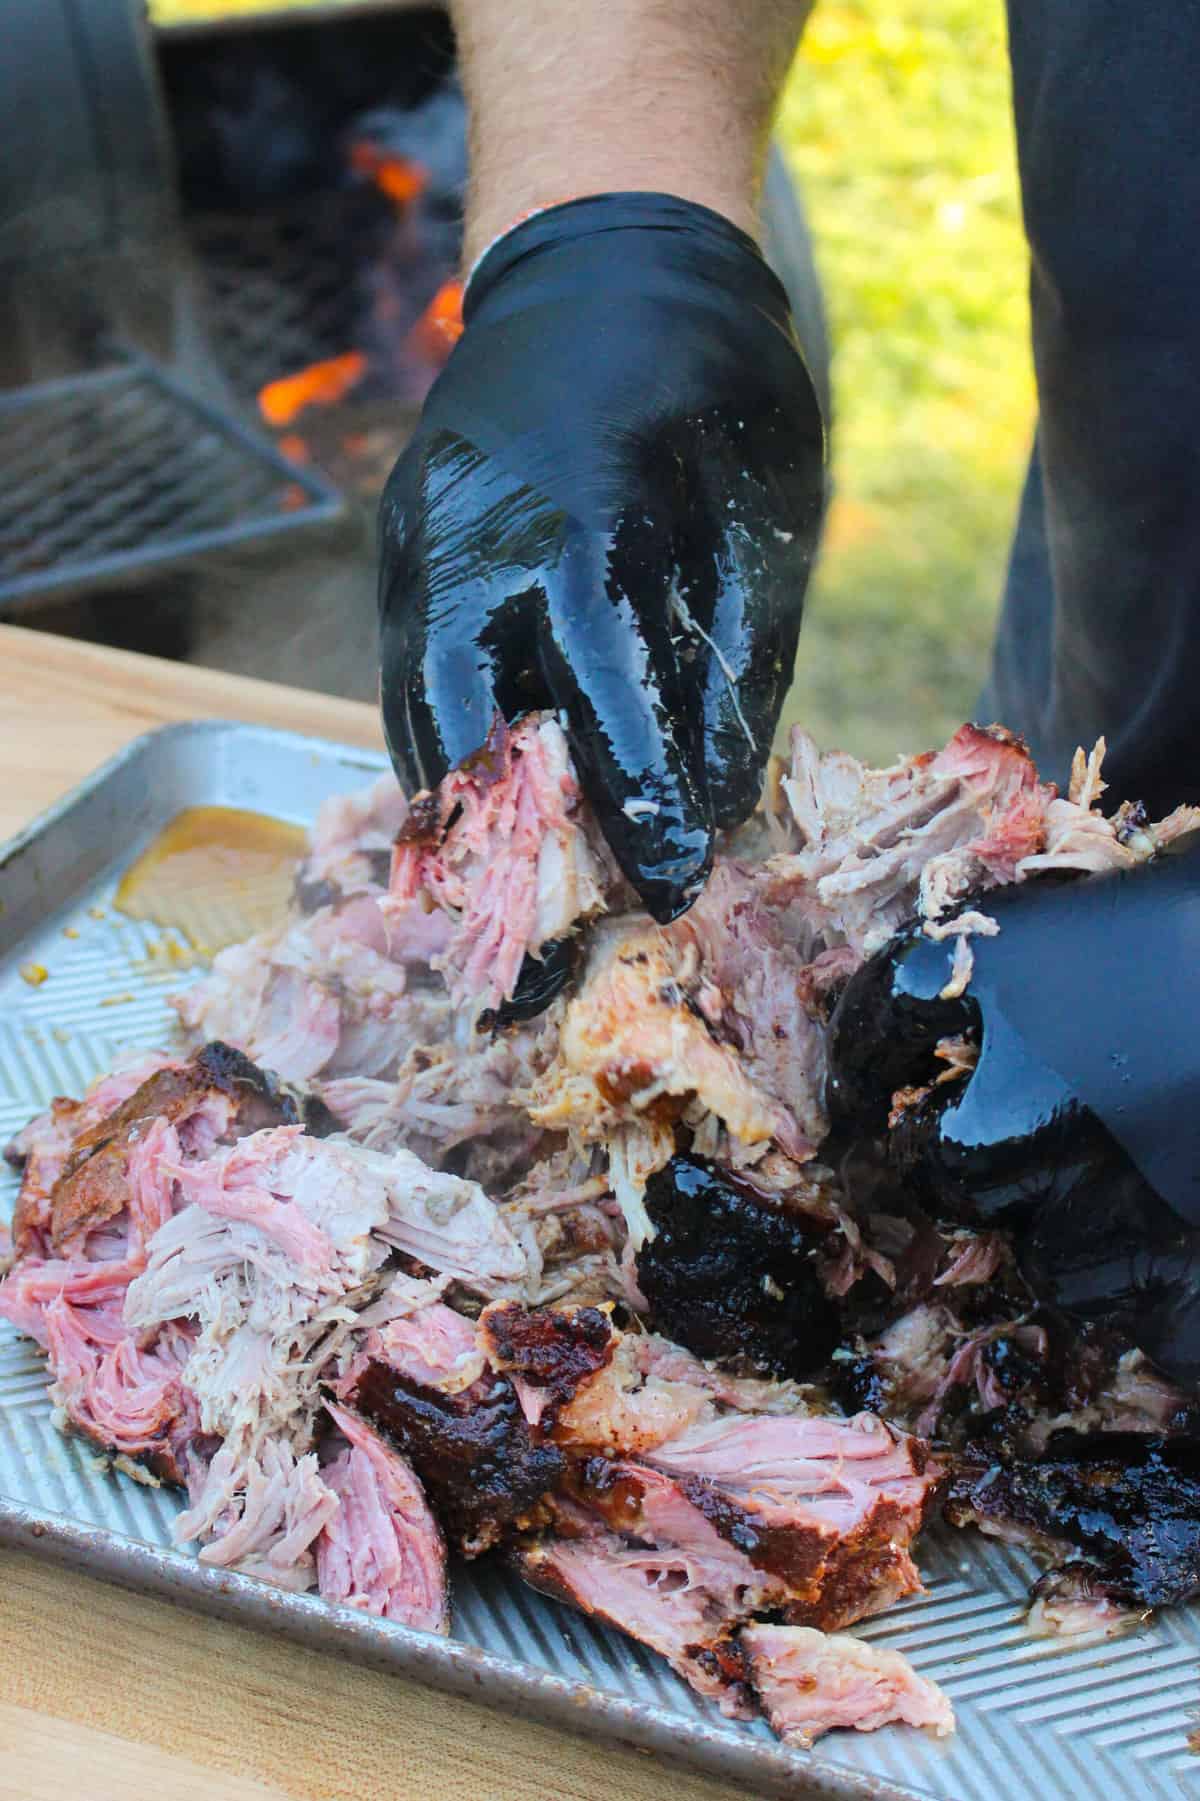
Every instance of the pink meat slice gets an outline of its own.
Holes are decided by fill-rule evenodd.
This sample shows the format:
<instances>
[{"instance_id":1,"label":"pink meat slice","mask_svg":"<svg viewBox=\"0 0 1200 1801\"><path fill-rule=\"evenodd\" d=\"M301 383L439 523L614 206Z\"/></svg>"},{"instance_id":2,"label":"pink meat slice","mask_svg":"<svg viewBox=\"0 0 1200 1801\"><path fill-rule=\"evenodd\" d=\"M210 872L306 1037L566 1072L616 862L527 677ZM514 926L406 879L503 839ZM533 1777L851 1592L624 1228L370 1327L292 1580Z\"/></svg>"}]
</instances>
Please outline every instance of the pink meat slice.
<instances>
[{"instance_id":1,"label":"pink meat slice","mask_svg":"<svg viewBox=\"0 0 1200 1801\"><path fill-rule=\"evenodd\" d=\"M742 1616L768 1608L781 1610L798 1625L819 1622L827 1632L884 1610L901 1597L921 1590L921 1579L908 1551L888 1535L877 1535L860 1545L851 1537L844 1546L824 1547L820 1563L780 1554L770 1534L756 1530L751 1519L740 1520L734 1512L717 1513L726 1535L709 1518L693 1484L641 1463L625 1459L588 1458L576 1466L572 1483L579 1500L622 1536L700 1556L710 1568L719 1565L725 1574L725 1594Z\"/></svg>"},{"instance_id":2,"label":"pink meat slice","mask_svg":"<svg viewBox=\"0 0 1200 1801\"><path fill-rule=\"evenodd\" d=\"M130 1289L145 1276L151 1246L175 1219L182 1184L231 1128L243 1103L246 1073L226 1068L224 1047L213 1046L189 1065L156 1053L93 1085L84 1104L71 1103L72 1140L53 1204L67 1215L71 1230L59 1232L58 1211L52 1220L61 1254L47 1256L52 1233L36 1230L0 1289L0 1315L37 1340L48 1353L53 1379L51 1397L69 1426L106 1450L142 1460L156 1476L175 1483L185 1480L188 1445L199 1431L199 1408L182 1372L193 1347L193 1334L172 1313L143 1324L126 1318ZM45 1123L34 1121L17 1148L35 1158ZM75 1185L65 1203L62 1194L67 1181ZM253 1093L247 1105L266 1097Z\"/></svg>"},{"instance_id":3,"label":"pink meat slice","mask_svg":"<svg viewBox=\"0 0 1200 1801\"><path fill-rule=\"evenodd\" d=\"M742 1494L766 1511L799 1507L841 1534L852 1530L882 1498L916 1514L924 1506L934 1479L922 1443L893 1431L875 1415L863 1413L846 1420L828 1416L728 1416L701 1422L657 1449L652 1460L668 1470L714 1480Z\"/></svg>"},{"instance_id":4,"label":"pink meat slice","mask_svg":"<svg viewBox=\"0 0 1200 1801\"><path fill-rule=\"evenodd\" d=\"M124 1259L107 1262L90 1262L81 1257L66 1259L23 1258L0 1285L0 1316L47 1349L46 1310L60 1298L72 1307L99 1309L115 1304L118 1316L132 1275Z\"/></svg>"},{"instance_id":5,"label":"pink meat slice","mask_svg":"<svg viewBox=\"0 0 1200 1801\"><path fill-rule=\"evenodd\" d=\"M735 1045L754 1085L788 1109L808 1144L818 1144L827 1131L824 1103L826 1060L819 991L825 970L812 970L803 948L785 938L782 919L768 901L762 867L726 859L717 861L706 887L688 913L667 930L680 946L694 945L700 956L698 1004L707 1023L724 1041ZM780 1139L795 1154L799 1142Z\"/></svg>"},{"instance_id":6,"label":"pink meat slice","mask_svg":"<svg viewBox=\"0 0 1200 1801\"><path fill-rule=\"evenodd\" d=\"M704 1586L721 1598L732 1620L787 1602L786 1587L764 1570L757 1569L746 1551L724 1538L684 1494L678 1483L662 1472L628 1460L590 1459L575 1471L575 1489L580 1503L599 1516L618 1536L688 1557L692 1570L704 1570Z\"/></svg>"},{"instance_id":7,"label":"pink meat slice","mask_svg":"<svg viewBox=\"0 0 1200 1801\"><path fill-rule=\"evenodd\" d=\"M0 1286L0 1314L46 1349L55 1378L50 1395L73 1428L107 1450L144 1459L155 1474L170 1482L182 1480L178 1453L195 1423L195 1408L180 1376L188 1347L179 1333L161 1334L150 1343L126 1325L122 1313L130 1284L145 1268L148 1242L173 1212L175 1192L171 1168L182 1167L184 1154L176 1127L159 1117L129 1152L126 1169L127 1209L101 1231L89 1233L82 1251L67 1258L24 1257Z\"/></svg>"},{"instance_id":8,"label":"pink meat slice","mask_svg":"<svg viewBox=\"0 0 1200 1801\"><path fill-rule=\"evenodd\" d=\"M1046 811L1056 790L1041 783L1025 745L1001 728L964 725L941 751L908 758L888 769L869 769L844 753L819 753L813 741L798 729L792 734L790 770L781 783L798 847L769 859L773 901L787 910L790 930L803 923L825 943L845 942L866 955L880 946L914 908L920 884L922 908L935 915L972 887L1017 879L1017 865L1044 844Z\"/></svg>"},{"instance_id":9,"label":"pink meat slice","mask_svg":"<svg viewBox=\"0 0 1200 1801\"><path fill-rule=\"evenodd\" d=\"M345 894L383 887L394 840L407 816L407 802L394 776L389 772L362 792L331 797L321 807L311 833L308 853L298 872L298 886L328 885Z\"/></svg>"},{"instance_id":10,"label":"pink meat slice","mask_svg":"<svg viewBox=\"0 0 1200 1801\"><path fill-rule=\"evenodd\" d=\"M444 1541L420 1484L408 1463L353 1411L330 1402L328 1411L350 1446L322 1472L325 1483L338 1498L339 1506L315 1543L319 1591L326 1598L423 1631L446 1633L449 1627Z\"/></svg>"},{"instance_id":11,"label":"pink meat slice","mask_svg":"<svg viewBox=\"0 0 1200 1801\"><path fill-rule=\"evenodd\" d=\"M212 1216L235 1223L253 1226L265 1235L289 1261L303 1270L316 1272L331 1269L337 1255L331 1237L317 1225L297 1200L297 1189L315 1155L328 1163L330 1185L346 1178L333 1149L322 1142L304 1138L301 1127L263 1129L203 1163L179 1168L175 1172L184 1201L203 1207ZM387 1206L380 1194L379 1207L384 1213Z\"/></svg>"},{"instance_id":12,"label":"pink meat slice","mask_svg":"<svg viewBox=\"0 0 1200 1801\"><path fill-rule=\"evenodd\" d=\"M161 1335L153 1347L142 1349L124 1326L116 1300L103 1307L76 1308L60 1296L47 1305L44 1316L46 1344L55 1376L50 1398L65 1411L74 1429L108 1451L145 1459L157 1475L176 1482L182 1479L174 1442L181 1428L195 1423L195 1413L181 1379L187 1342L168 1334Z\"/></svg>"},{"instance_id":13,"label":"pink meat slice","mask_svg":"<svg viewBox=\"0 0 1200 1801\"><path fill-rule=\"evenodd\" d=\"M508 1187L528 1170L536 1157L542 1135L526 1114L521 1097L551 1056L556 1034L543 1018L491 1038L456 1041L450 998L442 988L414 988L408 998L413 1024L413 1048L406 1054L393 1079L381 1080L349 1076L320 1083L320 1096L351 1136L372 1149L390 1150L402 1144L436 1167L459 1145L471 1145L471 1158L495 1164L495 1175L471 1171L491 1192Z\"/></svg>"},{"instance_id":14,"label":"pink meat slice","mask_svg":"<svg viewBox=\"0 0 1200 1801\"><path fill-rule=\"evenodd\" d=\"M469 1320L441 1302L434 1302L368 1331L339 1385L342 1392L349 1392L369 1361L380 1361L418 1385L454 1393L469 1387L484 1373L484 1357L477 1347L474 1328Z\"/></svg>"},{"instance_id":15,"label":"pink meat slice","mask_svg":"<svg viewBox=\"0 0 1200 1801\"><path fill-rule=\"evenodd\" d=\"M706 1557L694 1550L636 1548L602 1528L579 1537L547 1538L517 1555L520 1572L531 1585L622 1631L659 1653L695 1691L716 1701L722 1712L735 1718L753 1718L753 1707L742 1677L741 1661L731 1633L743 1610L731 1596L726 1559Z\"/></svg>"},{"instance_id":16,"label":"pink meat slice","mask_svg":"<svg viewBox=\"0 0 1200 1801\"><path fill-rule=\"evenodd\" d=\"M369 894L357 894L306 917L293 917L277 929L220 951L208 975L172 1001L188 1030L225 1040L289 1081L306 1081L318 1074L381 1077L395 1068L422 1034L426 1010L420 996L410 996L406 960L424 961L436 942L425 928L420 946L410 946L385 918L380 903Z\"/></svg>"},{"instance_id":17,"label":"pink meat slice","mask_svg":"<svg viewBox=\"0 0 1200 1801\"><path fill-rule=\"evenodd\" d=\"M930 1729L940 1738L954 1731L954 1716L948 1697L931 1681L920 1676L899 1652L868 1644L850 1635L823 1633L810 1628L757 1624L743 1629L740 1640L754 1687L773 1730L788 1744L806 1749L825 1732L839 1727L871 1732L895 1721Z\"/></svg>"}]
</instances>

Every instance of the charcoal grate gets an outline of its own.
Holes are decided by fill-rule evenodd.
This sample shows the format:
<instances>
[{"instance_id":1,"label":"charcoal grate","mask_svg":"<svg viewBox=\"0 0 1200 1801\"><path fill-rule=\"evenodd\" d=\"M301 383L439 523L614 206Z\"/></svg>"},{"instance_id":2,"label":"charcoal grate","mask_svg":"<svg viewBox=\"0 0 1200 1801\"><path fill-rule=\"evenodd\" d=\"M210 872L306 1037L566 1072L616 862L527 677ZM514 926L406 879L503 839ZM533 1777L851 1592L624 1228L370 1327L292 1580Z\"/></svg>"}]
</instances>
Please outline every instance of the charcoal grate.
<instances>
[{"instance_id":1,"label":"charcoal grate","mask_svg":"<svg viewBox=\"0 0 1200 1801\"><path fill-rule=\"evenodd\" d=\"M254 217L203 216L189 222L189 238L200 265L206 293L210 334L214 354L238 393L251 402L265 383L356 347L363 309L353 270L347 268L345 208L318 196L311 204Z\"/></svg>"},{"instance_id":2,"label":"charcoal grate","mask_svg":"<svg viewBox=\"0 0 1200 1801\"><path fill-rule=\"evenodd\" d=\"M343 509L336 490L313 472L294 468L265 440L193 395L161 367L132 355L99 370L0 394L0 604L117 579L140 569L187 561L264 536L322 525L340 517Z\"/></svg>"},{"instance_id":3,"label":"charcoal grate","mask_svg":"<svg viewBox=\"0 0 1200 1801\"><path fill-rule=\"evenodd\" d=\"M355 349L366 354L367 377L339 402L310 407L284 429L291 440L302 439L304 466L320 469L341 493L374 505L388 473L409 436L433 371L408 357L406 337L441 284L458 267L458 225L412 227L371 189L342 188L312 195L303 206L289 205L251 216L195 214L186 226L199 278L207 336L215 360L244 407L253 408L264 385Z\"/></svg>"}]
</instances>

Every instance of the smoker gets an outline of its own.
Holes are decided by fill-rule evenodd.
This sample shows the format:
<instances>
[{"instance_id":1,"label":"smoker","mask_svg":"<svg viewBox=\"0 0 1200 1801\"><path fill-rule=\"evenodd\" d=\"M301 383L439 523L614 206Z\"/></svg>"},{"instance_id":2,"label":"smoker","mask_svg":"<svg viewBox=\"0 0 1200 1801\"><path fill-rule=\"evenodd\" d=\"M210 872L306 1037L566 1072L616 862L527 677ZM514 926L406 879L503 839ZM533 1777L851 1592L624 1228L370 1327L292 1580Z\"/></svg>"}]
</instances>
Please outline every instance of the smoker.
<instances>
[{"instance_id":1,"label":"smoker","mask_svg":"<svg viewBox=\"0 0 1200 1801\"><path fill-rule=\"evenodd\" d=\"M181 572L192 577L260 544L275 568L336 540L349 512L371 506L452 338L466 142L449 25L439 10L347 3L156 28L138 0L7 0L0 78L0 612L32 618L45 600L123 590Z\"/></svg>"}]
</instances>

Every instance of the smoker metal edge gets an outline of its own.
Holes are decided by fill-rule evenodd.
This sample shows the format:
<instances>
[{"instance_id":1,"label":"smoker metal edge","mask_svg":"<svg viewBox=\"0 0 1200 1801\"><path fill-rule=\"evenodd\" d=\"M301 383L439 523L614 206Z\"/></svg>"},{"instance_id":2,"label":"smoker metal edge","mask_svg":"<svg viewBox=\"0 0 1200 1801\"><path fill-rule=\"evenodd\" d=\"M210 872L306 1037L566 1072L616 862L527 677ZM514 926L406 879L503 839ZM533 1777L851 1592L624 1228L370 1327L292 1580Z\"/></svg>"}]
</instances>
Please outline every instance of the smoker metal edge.
<instances>
[{"instance_id":1,"label":"smoker metal edge","mask_svg":"<svg viewBox=\"0 0 1200 1801\"><path fill-rule=\"evenodd\" d=\"M57 398L100 393L131 378L143 380L218 439L301 493L306 503L298 511L255 515L223 525L200 526L175 538L154 538L148 543L100 553L84 559L52 563L46 568L21 575L0 576L0 597L5 605L39 597L100 587L131 574L162 573L229 550L256 549L260 543L296 532L309 535L332 532L349 517L349 505L337 487L316 469L302 467L286 458L272 438L232 412L223 411L190 388L162 364L117 339L107 339L102 347L114 361L102 368L51 379L0 392L0 417L24 412Z\"/></svg>"},{"instance_id":2,"label":"smoker metal edge","mask_svg":"<svg viewBox=\"0 0 1200 1801\"><path fill-rule=\"evenodd\" d=\"M215 5L212 13L205 15L156 17L152 8L149 26L154 36L171 41L245 35L257 31L286 29L324 24L349 25L362 18L401 11L441 11L445 8L435 0L310 0L304 5L265 1L261 8L234 13L222 13Z\"/></svg>"}]
</instances>

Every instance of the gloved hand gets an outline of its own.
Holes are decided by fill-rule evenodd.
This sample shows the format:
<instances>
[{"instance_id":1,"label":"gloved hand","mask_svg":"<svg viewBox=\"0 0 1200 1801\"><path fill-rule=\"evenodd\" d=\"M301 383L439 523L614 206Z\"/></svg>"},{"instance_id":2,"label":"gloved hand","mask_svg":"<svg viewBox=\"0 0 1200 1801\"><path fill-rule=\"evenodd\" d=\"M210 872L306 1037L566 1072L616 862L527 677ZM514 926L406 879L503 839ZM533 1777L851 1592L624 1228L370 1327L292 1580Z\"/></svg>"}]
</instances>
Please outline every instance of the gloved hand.
<instances>
[{"instance_id":1,"label":"gloved hand","mask_svg":"<svg viewBox=\"0 0 1200 1801\"><path fill-rule=\"evenodd\" d=\"M1127 873L1066 882L1042 882L988 894L979 904L1001 927L996 937L972 937L975 968L962 997L941 999L951 971L952 942L935 943L914 926L852 977L831 1021L830 1100L835 1122L851 1133L883 1134L892 1094L929 1083L939 1067L932 1054L938 1038L966 1033L979 1047L978 1063L967 1079L938 1086L904 1110L888 1136L888 1158L908 1182L923 1183L934 1210L1004 1226L1014 1233L1019 1262L1036 1293L1078 1317L1110 1322L1181 1380L1200 1376L1200 851L1180 850Z\"/></svg>"},{"instance_id":2,"label":"gloved hand","mask_svg":"<svg viewBox=\"0 0 1200 1801\"><path fill-rule=\"evenodd\" d=\"M741 821L753 807L792 667L823 500L823 434L814 391L791 329L785 293L749 238L715 212L668 195L616 194L580 200L540 213L508 233L483 257L464 298L465 329L384 492L381 517L382 703L387 742L403 783L426 788L484 741L497 709L510 721L534 707L561 710L584 789L621 867L655 917L665 922L689 905L709 872L715 828Z\"/></svg>"}]
</instances>

